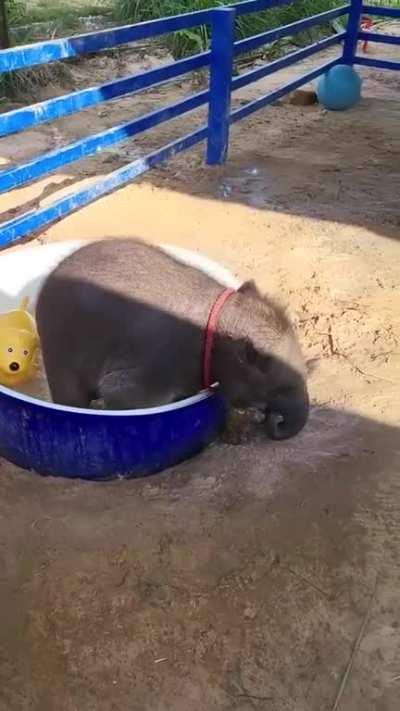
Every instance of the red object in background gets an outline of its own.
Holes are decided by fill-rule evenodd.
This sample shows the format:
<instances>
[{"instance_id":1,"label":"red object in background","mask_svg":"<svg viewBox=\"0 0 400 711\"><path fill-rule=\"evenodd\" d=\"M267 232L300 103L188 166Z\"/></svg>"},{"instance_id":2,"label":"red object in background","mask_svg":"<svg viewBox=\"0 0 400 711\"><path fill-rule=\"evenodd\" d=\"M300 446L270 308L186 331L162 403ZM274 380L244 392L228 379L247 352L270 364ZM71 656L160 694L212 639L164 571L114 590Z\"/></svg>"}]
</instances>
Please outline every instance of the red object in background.
<instances>
[{"instance_id":1,"label":"red object in background","mask_svg":"<svg viewBox=\"0 0 400 711\"><path fill-rule=\"evenodd\" d=\"M373 27L373 22L371 18L364 17L361 21L361 29L367 31L372 29ZM367 53L368 45L368 41L364 41L362 47L362 49L363 53Z\"/></svg>"}]
</instances>

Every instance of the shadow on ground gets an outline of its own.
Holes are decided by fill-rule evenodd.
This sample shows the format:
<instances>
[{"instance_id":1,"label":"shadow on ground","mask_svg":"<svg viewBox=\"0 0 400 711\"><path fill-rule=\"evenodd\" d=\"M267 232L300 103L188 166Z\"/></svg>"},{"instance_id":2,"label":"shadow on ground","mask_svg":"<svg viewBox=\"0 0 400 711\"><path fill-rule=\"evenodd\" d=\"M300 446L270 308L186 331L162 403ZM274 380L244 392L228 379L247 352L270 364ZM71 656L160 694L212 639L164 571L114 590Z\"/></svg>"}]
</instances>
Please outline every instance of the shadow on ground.
<instances>
[{"instance_id":1,"label":"shadow on ground","mask_svg":"<svg viewBox=\"0 0 400 711\"><path fill-rule=\"evenodd\" d=\"M43 478L17 470L3 462L0 469L1 615L1 711L96 709L182 710L235 709L313 710L331 709L355 642L368 610L371 614L341 708L355 710L362 698L364 711L396 709L398 689L393 680L398 673L398 613L399 477L398 429L346 412L315 406L307 430L286 444L273 445L259 435L240 447L217 443L194 460L151 479L98 485Z\"/></svg>"}]
</instances>

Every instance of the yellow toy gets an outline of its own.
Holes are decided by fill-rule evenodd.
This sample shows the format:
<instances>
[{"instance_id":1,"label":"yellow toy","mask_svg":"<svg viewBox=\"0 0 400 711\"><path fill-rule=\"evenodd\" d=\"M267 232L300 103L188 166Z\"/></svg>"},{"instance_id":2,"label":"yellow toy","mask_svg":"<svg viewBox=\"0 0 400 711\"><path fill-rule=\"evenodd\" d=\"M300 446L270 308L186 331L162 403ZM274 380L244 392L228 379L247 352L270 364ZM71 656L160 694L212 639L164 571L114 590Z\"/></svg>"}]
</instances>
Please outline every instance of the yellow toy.
<instances>
[{"instance_id":1,"label":"yellow toy","mask_svg":"<svg viewBox=\"0 0 400 711\"><path fill-rule=\"evenodd\" d=\"M21 384L34 376L38 366L38 355L39 341L35 321L27 309L29 301L25 298L18 309L0 315L0 384L11 387Z\"/></svg>"}]
</instances>

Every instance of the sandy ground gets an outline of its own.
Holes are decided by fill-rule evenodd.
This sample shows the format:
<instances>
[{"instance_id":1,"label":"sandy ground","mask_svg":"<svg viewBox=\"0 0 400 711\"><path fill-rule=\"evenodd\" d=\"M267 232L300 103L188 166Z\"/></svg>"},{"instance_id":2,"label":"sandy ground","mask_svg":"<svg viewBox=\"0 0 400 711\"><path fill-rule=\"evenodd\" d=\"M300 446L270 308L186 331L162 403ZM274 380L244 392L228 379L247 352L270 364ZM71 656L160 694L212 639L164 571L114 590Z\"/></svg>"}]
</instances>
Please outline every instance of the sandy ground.
<instances>
[{"instance_id":1,"label":"sandy ground","mask_svg":"<svg viewBox=\"0 0 400 711\"><path fill-rule=\"evenodd\" d=\"M219 442L192 461L151 479L98 485L41 478L0 462L0 710L5 711L361 711L396 711L400 692L400 486L399 417L400 413L399 228L400 79L392 73L365 72L364 102L347 114L330 114L317 107L303 109L280 102L233 130L230 162L222 169L205 169L201 148L176 159L167 166L60 223L40 235L40 241L136 234L150 240L171 242L205 252L286 302L297 324L306 354L318 364L309 384L314 404L309 425L296 439L275 446L258 435L237 446ZM171 101L191 88L183 84L82 114L0 144L3 162L22 159L150 108L162 99ZM169 129L163 128L127 146L0 199L3 209L17 211L50 199L71 183L96 176L199 123L196 115ZM96 69L96 80L116 72L124 56L109 69L99 58L73 68L83 85ZM248 97L273 85L270 80L246 92Z\"/></svg>"}]
</instances>

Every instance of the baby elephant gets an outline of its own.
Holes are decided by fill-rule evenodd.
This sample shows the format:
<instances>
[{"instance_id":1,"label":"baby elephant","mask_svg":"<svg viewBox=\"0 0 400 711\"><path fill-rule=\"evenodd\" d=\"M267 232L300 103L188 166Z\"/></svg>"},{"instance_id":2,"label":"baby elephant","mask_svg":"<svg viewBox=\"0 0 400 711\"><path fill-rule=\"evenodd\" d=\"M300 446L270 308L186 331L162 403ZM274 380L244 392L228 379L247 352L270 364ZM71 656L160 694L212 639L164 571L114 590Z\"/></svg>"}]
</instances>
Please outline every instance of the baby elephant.
<instances>
[{"instance_id":1,"label":"baby elephant","mask_svg":"<svg viewBox=\"0 0 400 711\"><path fill-rule=\"evenodd\" d=\"M235 407L260 409L264 413L267 435L273 439L287 439L300 431L307 421L309 410L305 363L293 328L283 310L271 300L261 295L253 282L246 283L233 293L224 292L224 287L204 272L176 260L160 249L133 239L117 239L89 243L61 262L44 284L37 302L37 321L46 372L53 400L59 404L87 408L94 400L103 400L106 408L117 409L145 408L174 402L197 393L201 388L217 382L229 403Z\"/></svg>"}]
</instances>

